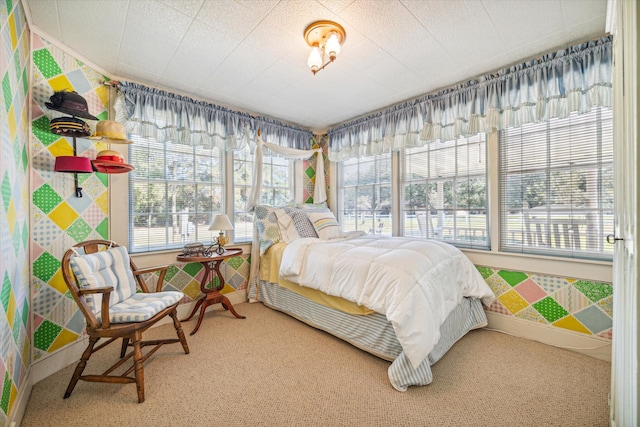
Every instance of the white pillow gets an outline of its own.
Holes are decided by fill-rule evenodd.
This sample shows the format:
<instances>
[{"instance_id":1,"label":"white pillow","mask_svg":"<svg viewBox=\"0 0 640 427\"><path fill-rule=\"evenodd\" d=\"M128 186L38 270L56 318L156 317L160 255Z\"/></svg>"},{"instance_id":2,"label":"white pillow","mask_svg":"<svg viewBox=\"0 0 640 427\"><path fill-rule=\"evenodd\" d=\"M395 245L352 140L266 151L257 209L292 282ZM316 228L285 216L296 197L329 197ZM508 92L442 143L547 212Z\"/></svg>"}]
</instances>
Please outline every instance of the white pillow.
<instances>
[{"instance_id":1,"label":"white pillow","mask_svg":"<svg viewBox=\"0 0 640 427\"><path fill-rule=\"evenodd\" d=\"M344 234L339 224L331 211L326 211L324 212L309 212L308 217L320 239L325 240L344 237Z\"/></svg>"}]
</instances>

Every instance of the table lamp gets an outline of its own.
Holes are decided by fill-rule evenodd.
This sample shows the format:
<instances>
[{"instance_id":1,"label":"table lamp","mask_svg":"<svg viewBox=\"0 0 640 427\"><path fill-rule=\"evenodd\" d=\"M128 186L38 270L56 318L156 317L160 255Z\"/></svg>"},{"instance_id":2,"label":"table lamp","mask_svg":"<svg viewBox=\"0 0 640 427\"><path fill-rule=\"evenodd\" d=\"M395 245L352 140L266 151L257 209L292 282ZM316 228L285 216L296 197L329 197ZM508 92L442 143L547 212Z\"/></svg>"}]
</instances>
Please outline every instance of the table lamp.
<instances>
[{"instance_id":1,"label":"table lamp","mask_svg":"<svg viewBox=\"0 0 640 427\"><path fill-rule=\"evenodd\" d=\"M224 230L233 230L233 227L229 219L226 214L220 214L215 216L209 228L211 231L215 230L219 230L219 234L214 243L217 244L216 253L220 255L224 253L224 249L223 247L227 242L227 238L224 234Z\"/></svg>"}]
</instances>

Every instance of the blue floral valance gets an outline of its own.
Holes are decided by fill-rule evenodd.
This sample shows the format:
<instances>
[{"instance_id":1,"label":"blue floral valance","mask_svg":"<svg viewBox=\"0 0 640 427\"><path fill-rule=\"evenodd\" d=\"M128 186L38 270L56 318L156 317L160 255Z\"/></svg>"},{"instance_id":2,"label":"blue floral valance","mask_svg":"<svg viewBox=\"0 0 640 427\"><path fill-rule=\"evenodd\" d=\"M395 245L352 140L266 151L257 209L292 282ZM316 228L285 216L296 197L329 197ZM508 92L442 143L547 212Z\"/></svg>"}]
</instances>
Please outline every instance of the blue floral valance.
<instances>
[{"instance_id":1,"label":"blue floral valance","mask_svg":"<svg viewBox=\"0 0 640 427\"><path fill-rule=\"evenodd\" d=\"M599 39L546 55L477 79L392 107L384 111L369 115L329 130L329 158L333 161L384 153L397 149L421 146L429 142L451 140L461 136L469 136L549 119L566 117L572 112L585 113L595 106L612 107L612 36L606 36Z\"/></svg>"},{"instance_id":2,"label":"blue floral valance","mask_svg":"<svg viewBox=\"0 0 640 427\"><path fill-rule=\"evenodd\" d=\"M270 118L251 115L164 91L129 82L120 82L119 93L115 104L116 121L124 123L128 133L142 137L152 137L161 142L169 141L207 147L218 147L224 150L233 150L242 148L251 141L255 141L257 130L261 131L262 138L274 144L290 148L306 150L311 149L312 131L294 127Z\"/></svg>"}]
</instances>

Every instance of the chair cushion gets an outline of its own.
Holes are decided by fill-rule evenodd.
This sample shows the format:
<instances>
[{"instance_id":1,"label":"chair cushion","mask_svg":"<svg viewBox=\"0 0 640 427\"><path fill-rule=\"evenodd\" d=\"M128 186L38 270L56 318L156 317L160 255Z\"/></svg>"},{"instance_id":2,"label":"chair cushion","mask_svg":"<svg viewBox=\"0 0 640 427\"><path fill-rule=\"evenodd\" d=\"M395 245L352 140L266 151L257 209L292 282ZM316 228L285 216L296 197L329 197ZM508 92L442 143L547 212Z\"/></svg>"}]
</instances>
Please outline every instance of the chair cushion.
<instances>
[{"instance_id":1,"label":"chair cushion","mask_svg":"<svg viewBox=\"0 0 640 427\"><path fill-rule=\"evenodd\" d=\"M125 300L111 306L109 311L110 323L116 323L141 322L149 319L162 310L176 303L182 299L184 295L182 292L172 291L163 291L165 292L145 293L137 293L133 295Z\"/></svg>"},{"instance_id":2,"label":"chair cushion","mask_svg":"<svg viewBox=\"0 0 640 427\"><path fill-rule=\"evenodd\" d=\"M127 299L136 293L136 282L131 270L129 256L125 247L117 247L92 254L78 255L71 256L70 266L78 282L79 288L90 289L113 286L114 290L110 296L109 307ZM102 297L99 293L90 295L85 295L85 299L90 308L97 317L100 313Z\"/></svg>"}]
</instances>

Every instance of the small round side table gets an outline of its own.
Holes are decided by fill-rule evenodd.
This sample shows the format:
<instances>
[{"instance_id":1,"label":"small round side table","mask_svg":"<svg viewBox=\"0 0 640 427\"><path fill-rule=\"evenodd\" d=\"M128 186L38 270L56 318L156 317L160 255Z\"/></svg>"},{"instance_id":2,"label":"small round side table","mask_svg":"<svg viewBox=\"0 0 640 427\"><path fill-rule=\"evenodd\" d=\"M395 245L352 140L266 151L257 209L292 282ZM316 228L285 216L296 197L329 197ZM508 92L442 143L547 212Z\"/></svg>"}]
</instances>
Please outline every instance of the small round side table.
<instances>
[{"instance_id":1,"label":"small round side table","mask_svg":"<svg viewBox=\"0 0 640 427\"><path fill-rule=\"evenodd\" d=\"M187 256L177 255L177 261L187 263L199 262L206 268L200 284L200 289L204 296L198 300L190 315L182 321L189 321L200 307L200 311L197 323L190 335L194 335L198 330L202 322L207 307L212 304L221 303L224 308L232 313L237 318L243 319L247 317L241 315L236 312L228 298L219 292L225 285L225 280L220 270L220 264L225 260L242 254L242 248L226 248L222 254L216 254L215 252L210 256ZM209 282L209 276L213 281L212 271L214 270L219 280L218 286L209 288L206 286Z\"/></svg>"}]
</instances>

